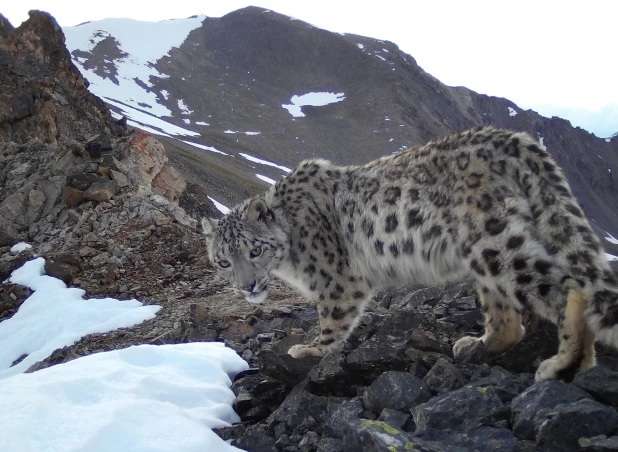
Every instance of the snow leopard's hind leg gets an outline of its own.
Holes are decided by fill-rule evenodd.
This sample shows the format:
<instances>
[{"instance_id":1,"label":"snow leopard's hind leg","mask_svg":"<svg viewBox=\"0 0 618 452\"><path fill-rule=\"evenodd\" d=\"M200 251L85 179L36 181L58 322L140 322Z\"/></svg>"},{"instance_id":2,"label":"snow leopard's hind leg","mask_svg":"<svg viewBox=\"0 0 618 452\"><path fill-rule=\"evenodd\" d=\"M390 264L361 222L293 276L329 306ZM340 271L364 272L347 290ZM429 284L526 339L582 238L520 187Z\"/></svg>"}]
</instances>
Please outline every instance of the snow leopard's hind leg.
<instances>
[{"instance_id":1,"label":"snow leopard's hind leg","mask_svg":"<svg viewBox=\"0 0 618 452\"><path fill-rule=\"evenodd\" d=\"M596 364L595 347L594 348L595 339L584 318L584 313L588 305L589 300L586 296L572 289L568 294L565 312L560 315L558 326L559 337L560 343L558 353L552 357L542 362L537 371L535 377L537 381L552 379L566 378L571 379L577 371L583 371L591 368Z\"/></svg>"},{"instance_id":2,"label":"snow leopard's hind leg","mask_svg":"<svg viewBox=\"0 0 618 452\"><path fill-rule=\"evenodd\" d=\"M521 309L511 303L505 293L501 294L496 290L491 290L486 287L481 287L478 291L478 293L485 319L485 333L481 338L468 336L460 338L454 345L453 349L453 353L456 358L469 344L476 342L482 341L488 353L493 354L498 354L511 348L517 344L523 337L525 333L525 329L522 325L522 313Z\"/></svg>"},{"instance_id":3,"label":"snow leopard's hind leg","mask_svg":"<svg viewBox=\"0 0 618 452\"><path fill-rule=\"evenodd\" d=\"M467 263L479 286L501 295L516 314L528 309L557 325L559 333L559 347L558 354L542 362L535 376L537 381L570 377L575 371L590 367L594 364L593 337L589 332L584 316L588 301L578 282L568 273L560 259L550 253L535 235L532 227L524 227L516 222L506 223L495 233L484 237L473 245L466 254ZM490 300L487 296L484 302L488 307L486 318L488 329L483 339L489 350L495 352L503 351L507 344L515 345L519 335L510 333L520 331L516 328L500 331L507 336L497 334L501 323L510 318L515 321L512 314L504 315L494 294ZM461 350L472 339L463 338L456 345L455 354ZM515 324L519 327L519 315Z\"/></svg>"}]
</instances>

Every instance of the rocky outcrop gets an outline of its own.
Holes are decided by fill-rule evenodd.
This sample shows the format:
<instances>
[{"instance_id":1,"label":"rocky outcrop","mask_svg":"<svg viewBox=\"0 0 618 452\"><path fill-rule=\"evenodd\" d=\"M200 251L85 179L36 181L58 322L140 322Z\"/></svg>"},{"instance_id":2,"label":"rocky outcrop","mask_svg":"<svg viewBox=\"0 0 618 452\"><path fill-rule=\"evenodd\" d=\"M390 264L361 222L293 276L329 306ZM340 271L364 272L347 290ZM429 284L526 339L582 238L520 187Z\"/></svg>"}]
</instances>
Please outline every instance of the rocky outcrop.
<instances>
[{"instance_id":1,"label":"rocky outcrop","mask_svg":"<svg viewBox=\"0 0 618 452\"><path fill-rule=\"evenodd\" d=\"M163 145L150 135L142 132L130 133L112 120L108 110L100 100L87 91L87 84L72 63L64 44L64 35L54 19L46 13L31 11L29 20L14 30L6 20L1 20L0 47L0 188L0 231L16 239L28 239L40 243L74 234L73 228L81 211L85 214L101 205L114 206L118 213L103 223L103 229L114 225L114 219L133 216L133 212L121 212L125 207L130 209L132 195L140 197L161 194L168 200L178 199L186 185L181 175L167 164L168 160ZM159 206L145 207L141 199L135 203L141 206L140 217L159 222L177 222L195 228L196 222L187 217L177 205L162 213ZM56 243L62 250L66 244Z\"/></svg>"},{"instance_id":2,"label":"rocky outcrop","mask_svg":"<svg viewBox=\"0 0 618 452\"><path fill-rule=\"evenodd\" d=\"M30 19L14 30L6 20L1 21L3 31L0 35L0 141L12 141L22 144L30 140L36 140L49 144L76 139L82 141L102 132L117 134L121 128L112 121L108 110L102 102L87 91L87 83L73 64L65 45L64 34L56 22L49 14L38 11L30 11Z\"/></svg>"},{"instance_id":3,"label":"rocky outcrop","mask_svg":"<svg viewBox=\"0 0 618 452\"><path fill-rule=\"evenodd\" d=\"M178 198L185 186L184 180L174 169L166 165L167 159L163 146L150 135L139 132L130 136L117 138L106 136L111 145L104 155L97 151L98 158L92 157L79 142L73 142L69 145L50 144L34 141L23 144L0 142L0 182L5 188L0 196L0 228L16 238L44 240L56 234L59 228L66 228L70 210L82 205L86 209L92 209L96 204L114 201L119 195L125 195L121 200L136 196L141 197L161 193L165 199L173 200ZM194 227L197 221L188 219L177 206L170 219Z\"/></svg>"},{"instance_id":4,"label":"rocky outcrop","mask_svg":"<svg viewBox=\"0 0 618 452\"><path fill-rule=\"evenodd\" d=\"M533 366L556 352L557 344L547 338L557 334L553 326L542 323L537 330L531 322L528 337L536 337L537 349L524 347L511 351L509 360L504 356L453 362L450 350L452 343L465 334L481 332L482 324L479 307L471 285L463 283L443 287L392 289L378 295L370 304L359 325L343 349L316 361L296 360L284 354L287 348L304 337L291 332L301 330L308 342L317 332L315 310L266 312L259 310L239 321L244 327L235 326L221 332L218 336L250 362L251 368L237 376L233 388L237 396L235 407L244 423L218 430L218 434L243 449L253 451L404 451L411 450L438 451L524 451L614 450L593 447L611 447L618 433L618 416L613 406L617 397L616 378L612 358L600 357L601 365L578 375L574 383L555 381L534 383ZM390 347L382 338L391 337ZM528 367L521 371L524 360Z\"/></svg>"}]
</instances>

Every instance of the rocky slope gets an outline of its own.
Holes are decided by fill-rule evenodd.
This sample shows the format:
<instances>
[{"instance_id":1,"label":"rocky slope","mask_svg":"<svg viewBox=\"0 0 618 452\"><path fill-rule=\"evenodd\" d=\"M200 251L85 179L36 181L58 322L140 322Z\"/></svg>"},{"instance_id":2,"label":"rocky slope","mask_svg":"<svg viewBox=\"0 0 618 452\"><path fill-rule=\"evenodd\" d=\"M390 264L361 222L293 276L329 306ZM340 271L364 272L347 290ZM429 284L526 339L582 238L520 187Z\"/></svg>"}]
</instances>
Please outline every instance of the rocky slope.
<instances>
[{"instance_id":1,"label":"rocky slope","mask_svg":"<svg viewBox=\"0 0 618 452\"><path fill-rule=\"evenodd\" d=\"M488 124L529 132L541 141L564 169L577 197L600 235L604 236L606 231L618 237L618 186L615 178L618 171L618 137L608 142L557 118L545 118L532 111L524 111L508 100L479 94L463 87L446 86L419 67L413 57L402 52L395 44L360 36L332 33L272 11L249 7L218 18L199 17L153 24L152 33L178 22L189 21L185 39L179 44L169 43L169 52L148 63L150 72L132 72L131 87L149 98L138 105L126 95L129 80L118 78L118 89L114 90L113 77L120 77L128 63L151 51L135 45L123 36L128 32L117 23L108 21L94 22L65 29L69 37L90 33L92 41L69 39L73 59L94 85L114 108L140 121L156 110L164 109L163 119L187 132L167 132L177 138L202 143L240 158L226 160L243 160L241 152L291 167L304 158L318 156L339 163L359 163L478 124ZM304 116L295 118L283 105L291 105L293 96L328 91L345 99L320 107L308 105L299 109ZM259 172L276 180L282 173L274 168L255 164L241 169L246 179L254 179ZM136 21L121 26L142 30L144 24ZM226 193L215 191L210 195L216 198ZM195 133L189 139L181 133Z\"/></svg>"},{"instance_id":2,"label":"rocky slope","mask_svg":"<svg viewBox=\"0 0 618 452\"><path fill-rule=\"evenodd\" d=\"M317 334L315 311L280 307L275 310L259 310L241 319L242 324L220 334L228 344L236 349L252 364L252 368L238 375L233 387L237 396L235 407L243 420L242 424L218 430L218 434L244 449L255 452L296 451L338 452L347 451L554 451L618 451L618 390L618 360L601 350L600 365L576 376L571 383L551 381L534 384L533 373L537 364L557 351L556 329L529 317L527 335L513 350L489 360L479 342L460 362L452 362L451 344L462 335L481 332L481 314L471 285L463 283L442 287L414 288L384 291L371 302L359 325L343 349L322 359L298 361L284 354L289 346Z\"/></svg>"}]
</instances>

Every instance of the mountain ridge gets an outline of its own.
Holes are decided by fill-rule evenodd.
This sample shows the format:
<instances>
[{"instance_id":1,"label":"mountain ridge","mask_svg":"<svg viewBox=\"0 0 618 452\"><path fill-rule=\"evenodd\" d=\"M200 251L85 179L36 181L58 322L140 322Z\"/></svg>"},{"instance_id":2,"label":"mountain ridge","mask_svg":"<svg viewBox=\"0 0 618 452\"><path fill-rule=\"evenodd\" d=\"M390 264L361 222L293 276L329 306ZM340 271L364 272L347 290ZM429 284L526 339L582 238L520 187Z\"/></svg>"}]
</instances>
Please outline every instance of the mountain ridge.
<instances>
[{"instance_id":1,"label":"mountain ridge","mask_svg":"<svg viewBox=\"0 0 618 452\"><path fill-rule=\"evenodd\" d=\"M404 53L394 43L356 35L333 33L274 12L256 7L248 7L217 18L204 17L200 25L191 29L178 47L173 47L152 65L159 75L137 82L145 92L157 99L157 105L137 107L145 111L163 107L171 114L159 118L186 132L173 133L149 124L150 131L167 133L170 137L205 145L238 157L247 154L290 167L305 158L319 157L329 159L338 164L361 164L378 157L480 124L525 131L537 137L564 169L584 210L597 224L597 234L618 234L618 215L612 207L618 204L618 190L614 176L618 168L618 140L606 141L559 118L546 118L531 110L525 111L509 100L477 93L464 87L446 86L421 68L413 57ZM319 107L307 106L300 107L305 117L295 118L283 107L294 97L313 92L341 93L345 100ZM285 174L270 167L257 167L270 179L276 180ZM130 115L135 112L116 100L108 103L118 113ZM90 50L90 58L102 60L105 50L102 43ZM84 57L84 49L69 49L77 66ZM247 177L255 177L251 162L243 162ZM70 36L75 26L64 30Z\"/></svg>"}]
</instances>

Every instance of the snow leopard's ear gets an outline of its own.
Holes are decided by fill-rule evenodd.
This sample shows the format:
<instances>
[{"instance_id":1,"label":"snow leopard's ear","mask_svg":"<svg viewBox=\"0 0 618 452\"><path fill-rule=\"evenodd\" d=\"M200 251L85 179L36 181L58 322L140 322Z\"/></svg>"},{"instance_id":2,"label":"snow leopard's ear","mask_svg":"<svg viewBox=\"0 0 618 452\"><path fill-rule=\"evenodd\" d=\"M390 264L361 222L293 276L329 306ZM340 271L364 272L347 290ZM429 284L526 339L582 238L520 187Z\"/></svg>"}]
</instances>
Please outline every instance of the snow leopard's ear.
<instances>
[{"instance_id":1,"label":"snow leopard's ear","mask_svg":"<svg viewBox=\"0 0 618 452\"><path fill-rule=\"evenodd\" d=\"M206 240L208 241L212 240L218 221L217 219L203 217L201 221L201 223L204 235L206 236Z\"/></svg>"},{"instance_id":2,"label":"snow leopard's ear","mask_svg":"<svg viewBox=\"0 0 618 452\"><path fill-rule=\"evenodd\" d=\"M268 207L263 199L256 198L251 201L248 207L243 216L243 220L255 221L259 221L268 222L274 219L274 215L272 211Z\"/></svg>"}]
</instances>

